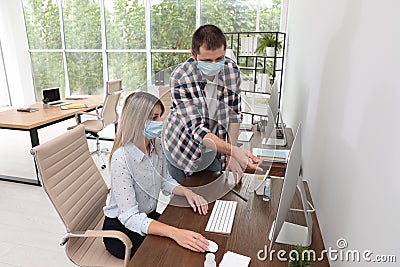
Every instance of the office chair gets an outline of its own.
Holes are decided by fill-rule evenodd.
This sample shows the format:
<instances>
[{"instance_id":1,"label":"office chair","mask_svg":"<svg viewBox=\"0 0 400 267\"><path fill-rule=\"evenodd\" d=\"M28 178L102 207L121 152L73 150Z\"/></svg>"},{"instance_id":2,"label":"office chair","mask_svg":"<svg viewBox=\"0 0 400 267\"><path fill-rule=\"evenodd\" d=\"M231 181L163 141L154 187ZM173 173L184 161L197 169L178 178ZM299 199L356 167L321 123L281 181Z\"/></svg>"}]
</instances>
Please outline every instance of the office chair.
<instances>
[{"instance_id":1,"label":"office chair","mask_svg":"<svg viewBox=\"0 0 400 267\"><path fill-rule=\"evenodd\" d=\"M102 230L104 218L103 209L106 203L108 188L90 154L83 124L73 129L56 138L31 149L31 153L34 157L44 189L58 213L66 228L67 232L62 239L60 245L65 245L66 254L72 262L80 266L122 266L126 267L129 261L132 244L129 238L123 233L118 231ZM102 240L103 237L119 238L126 246L124 260L116 258L107 251Z\"/></svg>"},{"instance_id":2,"label":"office chair","mask_svg":"<svg viewBox=\"0 0 400 267\"><path fill-rule=\"evenodd\" d=\"M85 132L95 137L96 141L96 150L91 152L92 155L97 154L100 158L102 162L101 169L105 169L106 165L105 161L102 156L102 153L107 153L109 149L101 149L100 145L100 141L99 132L109 125L113 123L117 127L118 118L118 114L116 110L122 90L122 80L107 81L107 91L105 100L103 105L99 105L96 109L96 114L85 112L78 112L75 116L77 124L83 124L85 127ZM80 121L80 115L86 115L98 117L95 120L91 119L81 122Z\"/></svg>"}]
</instances>

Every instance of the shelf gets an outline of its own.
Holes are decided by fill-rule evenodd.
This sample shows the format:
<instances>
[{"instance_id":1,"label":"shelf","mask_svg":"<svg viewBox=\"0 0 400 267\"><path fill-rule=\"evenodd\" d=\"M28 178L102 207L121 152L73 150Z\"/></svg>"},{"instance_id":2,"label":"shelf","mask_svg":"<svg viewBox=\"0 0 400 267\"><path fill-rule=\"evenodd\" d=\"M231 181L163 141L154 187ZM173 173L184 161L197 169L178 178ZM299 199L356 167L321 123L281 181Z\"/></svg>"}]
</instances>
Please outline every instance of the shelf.
<instances>
[{"instance_id":1,"label":"shelf","mask_svg":"<svg viewBox=\"0 0 400 267\"><path fill-rule=\"evenodd\" d=\"M270 92L259 92L255 91L243 90L242 88L241 92L244 93L250 93L257 94L270 95Z\"/></svg>"},{"instance_id":2,"label":"shelf","mask_svg":"<svg viewBox=\"0 0 400 267\"><path fill-rule=\"evenodd\" d=\"M262 116L267 116L268 104L269 99L269 95L264 93L257 93L250 92L257 95L247 95L243 94L241 95L242 103L241 102L242 112L244 113Z\"/></svg>"},{"instance_id":3,"label":"shelf","mask_svg":"<svg viewBox=\"0 0 400 267\"><path fill-rule=\"evenodd\" d=\"M238 65L238 66L240 69L255 70L262 70L265 68L263 67L251 67Z\"/></svg>"},{"instance_id":4,"label":"shelf","mask_svg":"<svg viewBox=\"0 0 400 267\"><path fill-rule=\"evenodd\" d=\"M228 48L232 50L236 56L238 66L242 72L242 83L241 87L242 97L242 113L252 115L252 124L255 116L267 116L267 104L269 99L271 86L279 77L281 82L283 78L283 71L286 40L286 33L280 32L230 32L225 34L227 38ZM277 49L274 54L270 54L255 52L261 43L267 44L272 38ZM280 106L280 101L282 86L282 81L279 85L279 100L278 109Z\"/></svg>"},{"instance_id":5,"label":"shelf","mask_svg":"<svg viewBox=\"0 0 400 267\"><path fill-rule=\"evenodd\" d=\"M283 56L270 56L254 55L240 55L236 57L239 58L247 58L251 57L264 58L268 58L272 59L276 58L279 59L277 58L283 59Z\"/></svg>"}]
</instances>

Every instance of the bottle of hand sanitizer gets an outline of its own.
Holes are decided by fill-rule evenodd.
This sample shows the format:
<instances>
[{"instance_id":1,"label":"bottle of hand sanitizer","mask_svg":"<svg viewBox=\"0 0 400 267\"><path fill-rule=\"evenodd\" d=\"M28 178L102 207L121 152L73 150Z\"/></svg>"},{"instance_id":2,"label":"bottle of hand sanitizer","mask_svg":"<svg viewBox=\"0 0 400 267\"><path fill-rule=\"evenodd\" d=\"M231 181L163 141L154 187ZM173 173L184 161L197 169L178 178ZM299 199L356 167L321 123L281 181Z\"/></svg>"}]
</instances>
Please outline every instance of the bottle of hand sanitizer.
<instances>
[{"instance_id":1,"label":"bottle of hand sanitizer","mask_svg":"<svg viewBox=\"0 0 400 267\"><path fill-rule=\"evenodd\" d=\"M265 181L265 185L264 190L263 199L264 201L268 201L270 200L271 184L271 178L268 177Z\"/></svg>"},{"instance_id":2,"label":"bottle of hand sanitizer","mask_svg":"<svg viewBox=\"0 0 400 267\"><path fill-rule=\"evenodd\" d=\"M206 255L206 259L204 263L204 267L216 267L215 255L212 253L207 253Z\"/></svg>"}]
</instances>

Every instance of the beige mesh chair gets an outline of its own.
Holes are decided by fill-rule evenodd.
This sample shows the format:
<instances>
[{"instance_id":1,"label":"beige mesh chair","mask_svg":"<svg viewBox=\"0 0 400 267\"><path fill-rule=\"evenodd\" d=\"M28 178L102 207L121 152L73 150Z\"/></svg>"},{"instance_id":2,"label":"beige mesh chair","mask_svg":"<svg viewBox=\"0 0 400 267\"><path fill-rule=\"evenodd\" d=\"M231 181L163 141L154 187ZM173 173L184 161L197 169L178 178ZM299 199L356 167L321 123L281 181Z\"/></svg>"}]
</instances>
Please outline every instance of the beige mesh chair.
<instances>
[{"instance_id":1,"label":"beige mesh chair","mask_svg":"<svg viewBox=\"0 0 400 267\"><path fill-rule=\"evenodd\" d=\"M72 262L81 266L127 266L130 256L132 244L129 238L123 233L118 231L102 230L104 217L102 209L106 202L108 189L97 167L90 154L85 134L85 128L82 124L56 138L33 148L31 152L34 156L35 160L44 189L49 197L66 227L67 234L62 238L61 245L66 245L66 253ZM102 237L119 238L126 246L124 261L111 255L106 249Z\"/></svg>"},{"instance_id":2,"label":"beige mesh chair","mask_svg":"<svg viewBox=\"0 0 400 267\"><path fill-rule=\"evenodd\" d=\"M118 114L116 109L119 101L120 95L122 91L122 80L107 81L107 90L106 97L104 103L96 108L96 114L92 113L84 112L78 112L75 117L78 124L83 124L85 127L85 131L96 138L96 150L90 153L93 154L97 154L100 158L103 164L101 166L102 169L106 168L106 163L101 154L108 151L108 149L101 149L100 145L100 141L99 132L109 125L114 123L116 128L118 120ZM80 116L83 115L96 116L96 119L91 119L80 122Z\"/></svg>"}]
</instances>

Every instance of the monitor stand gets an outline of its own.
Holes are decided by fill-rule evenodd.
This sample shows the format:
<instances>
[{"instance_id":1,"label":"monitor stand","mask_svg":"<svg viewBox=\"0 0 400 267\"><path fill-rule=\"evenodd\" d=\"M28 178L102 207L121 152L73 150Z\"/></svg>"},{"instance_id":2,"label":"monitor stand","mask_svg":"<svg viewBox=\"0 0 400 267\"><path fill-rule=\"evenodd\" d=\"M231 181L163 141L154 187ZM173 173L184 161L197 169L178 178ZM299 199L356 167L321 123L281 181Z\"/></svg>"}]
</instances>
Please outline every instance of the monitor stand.
<instances>
[{"instance_id":1,"label":"monitor stand","mask_svg":"<svg viewBox=\"0 0 400 267\"><path fill-rule=\"evenodd\" d=\"M298 179L297 189L299 190L302 202L303 209L302 211L304 214L306 221L306 226L304 226L292 223L286 221L284 222L275 242L278 243L293 245L300 245L306 247L311 245L312 239L312 230L313 228L311 214L307 210L308 205L305 191L303 181L300 176ZM271 240L275 227L275 221L274 219L269 235L269 240Z\"/></svg>"},{"instance_id":2,"label":"monitor stand","mask_svg":"<svg viewBox=\"0 0 400 267\"><path fill-rule=\"evenodd\" d=\"M266 141L266 145L279 146L286 146L287 144L287 142L285 138L283 139L281 139L269 138L267 142ZM265 144L264 141L263 144Z\"/></svg>"},{"instance_id":3,"label":"monitor stand","mask_svg":"<svg viewBox=\"0 0 400 267\"><path fill-rule=\"evenodd\" d=\"M308 227L299 225L285 221L277 238L275 242L284 244L295 245L308 246L312 243L308 240L309 233L309 231ZM274 221L271 229L275 229L275 221ZM269 240L271 240L272 231L271 231L269 236Z\"/></svg>"},{"instance_id":4,"label":"monitor stand","mask_svg":"<svg viewBox=\"0 0 400 267\"><path fill-rule=\"evenodd\" d=\"M277 131L283 132L283 139L269 137L267 141L265 137L262 141L263 146L264 145L273 146L285 146L287 145L287 141L286 136L285 127L282 127L281 131L280 129L275 130L275 132L276 134L271 134L271 136L276 136L277 134ZM282 123L281 125L283 125Z\"/></svg>"},{"instance_id":5,"label":"monitor stand","mask_svg":"<svg viewBox=\"0 0 400 267\"><path fill-rule=\"evenodd\" d=\"M278 134L278 131L282 132L283 136L283 139L276 138L272 138L270 137L266 142L266 138L263 139L262 142L263 145L269 145L277 147L277 146L282 147L286 146L287 144L287 139L285 130L285 126L282 119L282 117L280 114L279 119L281 127L275 129L275 136L279 135Z\"/></svg>"}]
</instances>

